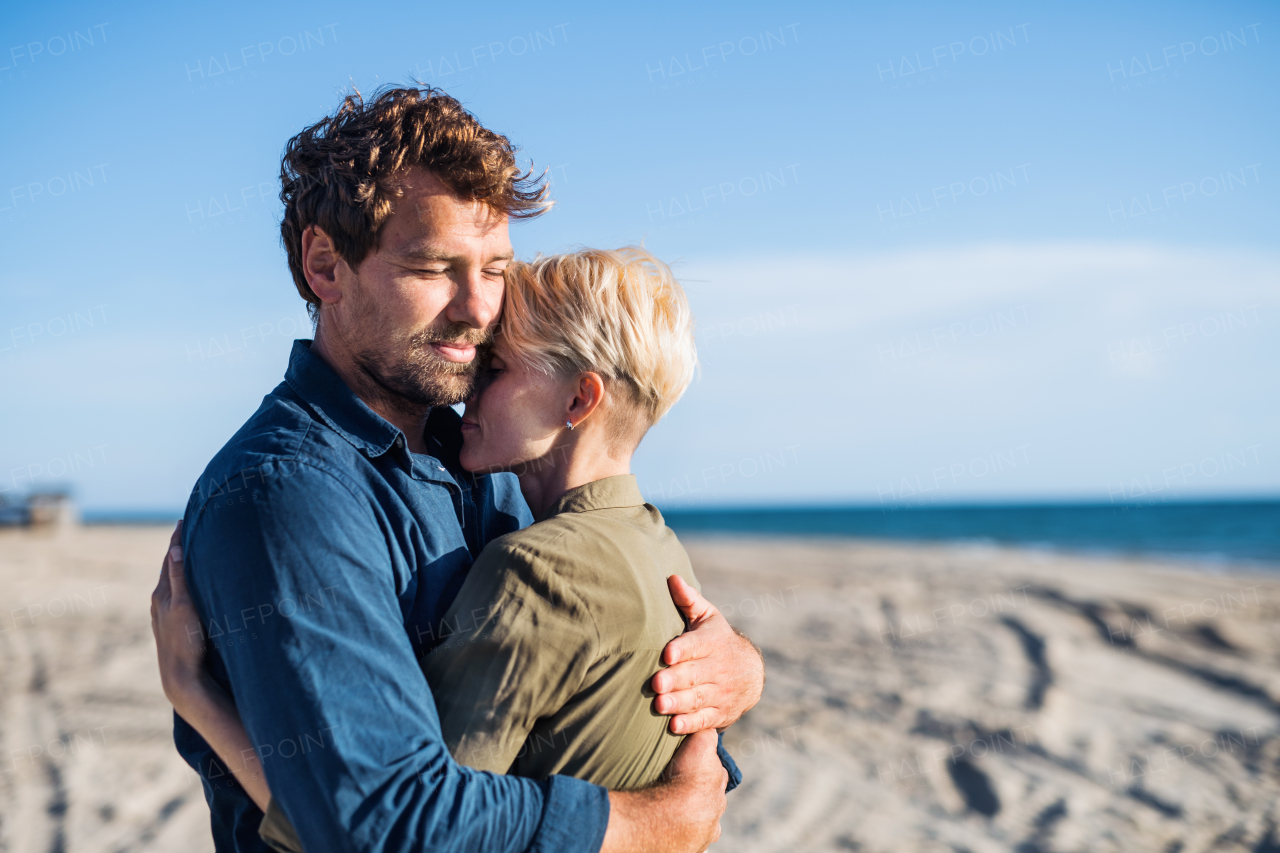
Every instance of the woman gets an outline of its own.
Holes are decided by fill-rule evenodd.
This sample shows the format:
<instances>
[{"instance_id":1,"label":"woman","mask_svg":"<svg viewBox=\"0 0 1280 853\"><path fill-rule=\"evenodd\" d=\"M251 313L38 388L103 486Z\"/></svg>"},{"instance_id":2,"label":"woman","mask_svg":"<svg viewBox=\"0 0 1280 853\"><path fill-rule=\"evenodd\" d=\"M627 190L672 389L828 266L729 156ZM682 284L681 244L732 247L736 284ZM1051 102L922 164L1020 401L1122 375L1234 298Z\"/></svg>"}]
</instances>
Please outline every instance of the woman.
<instances>
[{"instance_id":1,"label":"woman","mask_svg":"<svg viewBox=\"0 0 1280 853\"><path fill-rule=\"evenodd\" d=\"M667 266L642 249L588 250L509 267L502 324L477 390L466 403L461 464L472 472L514 472L536 523L490 543L478 557L440 629L447 639L420 660L434 694L446 743L458 762L480 769L539 778L564 773L614 789L640 788L655 782L683 739L667 730L667 719L653 712L647 680L659 667L662 648L685 628L668 592L668 577L696 584L687 556L656 508L644 503L629 468L631 456L649 428L680 398L697 365L692 319L685 295ZM178 713L202 734L266 813L261 834L281 850L301 849L285 815L275 806L260 770L238 758L253 749L229 697L199 673L203 648L190 646L182 626L196 620L179 562L173 561L160 587L170 583L172 604L154 621L165 688Z\"/></svg>"}]
</instances>

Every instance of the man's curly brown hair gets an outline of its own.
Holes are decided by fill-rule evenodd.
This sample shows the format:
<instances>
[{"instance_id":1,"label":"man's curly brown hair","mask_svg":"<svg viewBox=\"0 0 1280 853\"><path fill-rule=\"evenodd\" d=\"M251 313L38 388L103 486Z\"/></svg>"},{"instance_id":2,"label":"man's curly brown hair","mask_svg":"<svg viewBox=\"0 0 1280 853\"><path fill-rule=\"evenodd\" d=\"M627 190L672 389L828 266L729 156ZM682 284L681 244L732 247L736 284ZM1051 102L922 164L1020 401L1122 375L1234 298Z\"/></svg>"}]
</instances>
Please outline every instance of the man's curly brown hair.
<instances>
[{"instance_id":1,"label":"man's curly brown hair","mask_svg":"<svg viewBox=\"0 0 1280 853\"><path fill-rule=\"evenodd\" d=\"M417 166L429 171L461 198L478 201L511 218L524 219L540 215L551 206L543 176L520 170L515 162L515 149L507 138L482 126L456 99L433 87L385 88L367 102L357 90L345 98L337 111L288 140L281 165L281 200L284 205L281 234L292 276L314 319L321 303L306 281L302 264L302 235L309 226L316 225L333 240L338 254L354 268L378 245L380 230L392 213L393 200L400 194L398 179L405 169Z\"/></svg>"}]
</instances>

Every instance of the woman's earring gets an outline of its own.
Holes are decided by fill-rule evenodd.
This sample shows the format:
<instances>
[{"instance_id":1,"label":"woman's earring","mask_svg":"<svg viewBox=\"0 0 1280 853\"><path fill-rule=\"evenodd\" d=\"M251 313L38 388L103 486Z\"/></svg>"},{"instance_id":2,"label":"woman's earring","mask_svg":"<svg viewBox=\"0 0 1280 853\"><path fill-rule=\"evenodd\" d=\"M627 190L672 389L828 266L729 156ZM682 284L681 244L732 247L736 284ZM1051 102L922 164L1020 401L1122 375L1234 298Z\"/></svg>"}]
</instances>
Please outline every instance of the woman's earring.
<instances>
[{"instance_id":1,"label":"woman's earring","mask_svg":"<svg viewBox=\"0 0 1280 853\"><path fill-rule=\"evenodd\" d=\"M567 420L566 422L566 426L570 431L574 430L575 426L571 420Z\"/></svg>"}]
</instances>

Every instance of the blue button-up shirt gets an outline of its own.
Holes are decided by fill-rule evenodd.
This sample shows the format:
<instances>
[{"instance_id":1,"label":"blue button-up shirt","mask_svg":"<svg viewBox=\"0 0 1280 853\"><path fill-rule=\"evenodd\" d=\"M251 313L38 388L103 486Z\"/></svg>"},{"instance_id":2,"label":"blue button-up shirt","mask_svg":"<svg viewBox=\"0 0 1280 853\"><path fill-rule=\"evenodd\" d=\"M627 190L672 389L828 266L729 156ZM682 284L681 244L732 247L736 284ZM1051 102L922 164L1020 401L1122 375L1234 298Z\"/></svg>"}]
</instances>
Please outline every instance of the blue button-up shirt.
<instances>
[{"instance_id":1,"label":"blue button-up shirt","mask_svg":"<svg viewBox=\"0 0 1280 853\"><path fill-rule=\"evenodd\" d=\"M531 521L513 476L471 476L458 465L459 417L449 408L434 409L425 430L430 455L411 454L400 431L361 402L305 340L294 345L285 379L207 466L186 509L183 536L189 584L208 636L210 670L233 696L273 792L308 851L544 851L548 853L595 853L602 842L609 812L607 793L598 786L559 775L543 782L481 772L455 764L443 743L436 708L416 658L436 643L439 623L484 544ZM203 780L218 851L267 850L257 833L262 815L201 737L179 717L174 724L178 749Z\"/></svg>"}]
</instances>

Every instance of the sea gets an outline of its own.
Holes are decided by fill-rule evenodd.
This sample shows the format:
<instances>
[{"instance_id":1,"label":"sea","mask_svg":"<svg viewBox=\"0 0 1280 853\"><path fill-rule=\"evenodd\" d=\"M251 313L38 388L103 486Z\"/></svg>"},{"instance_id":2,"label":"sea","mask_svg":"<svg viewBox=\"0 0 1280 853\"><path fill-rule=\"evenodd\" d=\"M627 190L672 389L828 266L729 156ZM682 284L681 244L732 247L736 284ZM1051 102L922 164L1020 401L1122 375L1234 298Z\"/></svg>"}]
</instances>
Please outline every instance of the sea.
<instances>
[{"instance_id":1,"label":"sea","mask_svg":"<svg viewBox=\"0 0 1280 853\"><path fill-rule=\"evenodd\" d=\"M1249 500L1245 501L1173 502L1144 505L1095 504L1091 503L926 506L913 508L837 507L832 506L671 510L663 513L668 525L679 534L718 534L743 536L849 537L910 542L963 543L1009 546L1102 556L1153 557L1188 563L1205 569L1250 566L1280 572L1280 500Z\"/></svg>"},{"instance_id":2,"label":"sea","mask_svg":"<svg viewBox=\"0 0 1280 853\"><path fill-rule=\"evenodd\" d=\"M1280 499L1200 502L1170 502L1142 505L1067 503L929 506L891 509L864 506L756 507L708 509L663 509L667 524L680 535L717 534L737 536L842 537L899 541L996 545L1103 556L1150 557L1188 563L1202 569L1252 567L1280 572ZM90 524L174 524L180 512L87 512L83 520Z\"/></svg>"}]
</instances>

